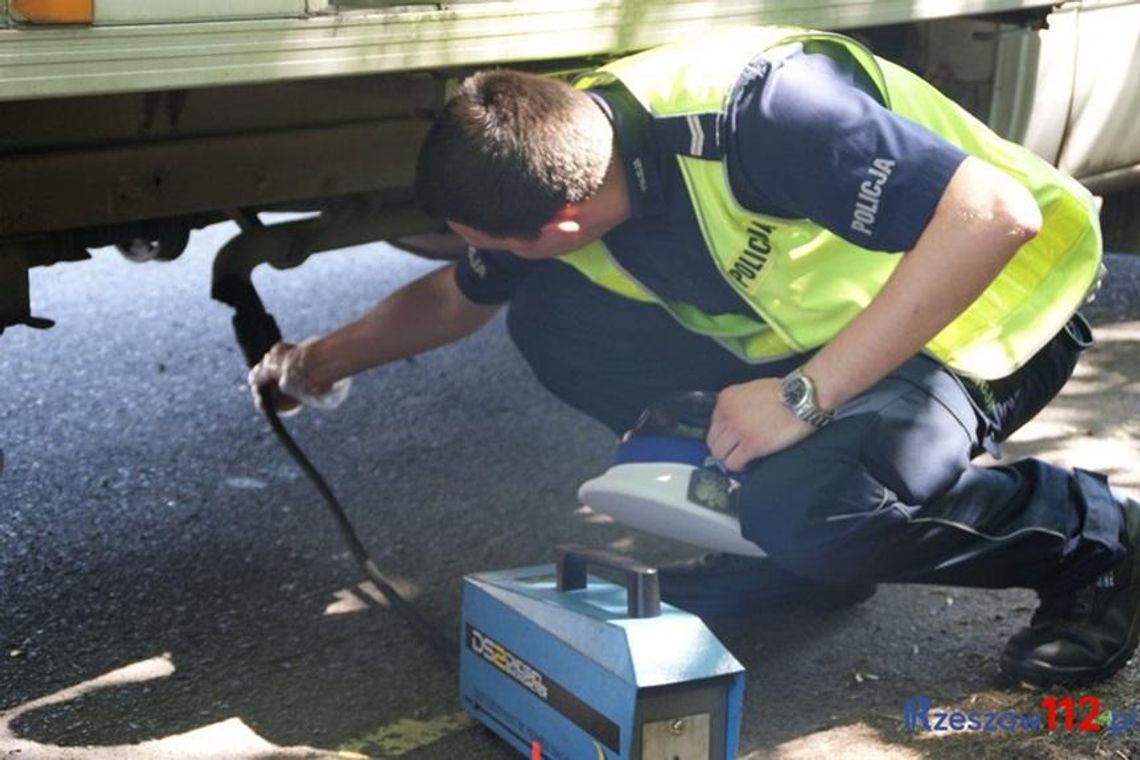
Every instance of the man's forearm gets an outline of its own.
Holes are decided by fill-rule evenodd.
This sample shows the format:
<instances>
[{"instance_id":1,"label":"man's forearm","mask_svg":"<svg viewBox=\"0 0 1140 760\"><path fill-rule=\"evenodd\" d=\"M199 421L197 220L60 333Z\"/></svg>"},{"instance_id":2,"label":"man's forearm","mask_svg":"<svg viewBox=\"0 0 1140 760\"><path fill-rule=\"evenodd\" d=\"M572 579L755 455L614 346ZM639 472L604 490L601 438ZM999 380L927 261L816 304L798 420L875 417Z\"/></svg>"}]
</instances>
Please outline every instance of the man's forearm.
<instances>
[{"instance_id":1,"label":"man's forearm","mask_svg":"<svg viewBox=\"0 0 1140 760\"><path fill-rule=\"evenodd\" d=\"M306 373L312 386L325 387L344 377L452 342L476 331L493 317L499 307L479 305L467 300L455 284L453 266L444 266L398 289L359 318L317 339L307 346Z\"/></svg>"},{"instance_id":2,"label":"man's forearm","mask_svg":"<svg viewBox=\"0 0 1140 760\"><path fill-rule=\"evenodd\" d=\"M1025 242L1035 236L1041 215L1031 194L1000 171L976 159L967 159L954 175L928 226L910 252L906 253L889 281L872 302L805 365L805 371L816 383L820 406L833 409L862 392L916 353L975 300Z\"/></svg>"}]
</instances>

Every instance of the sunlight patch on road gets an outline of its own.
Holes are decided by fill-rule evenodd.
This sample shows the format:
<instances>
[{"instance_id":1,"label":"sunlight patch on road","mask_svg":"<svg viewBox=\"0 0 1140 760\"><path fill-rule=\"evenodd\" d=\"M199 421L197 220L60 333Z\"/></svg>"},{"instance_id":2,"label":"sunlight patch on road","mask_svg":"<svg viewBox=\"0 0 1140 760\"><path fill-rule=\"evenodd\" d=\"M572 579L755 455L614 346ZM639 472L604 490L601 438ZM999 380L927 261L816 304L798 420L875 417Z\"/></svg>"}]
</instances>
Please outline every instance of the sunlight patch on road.
<instances>
[{"instance_id":1,"label":"sunlight patch on road","mask_svg":"<svg viewBox=\"0 0 1140 760\"><path fill-rule=\"evenodd\" d=\"M333 753L308 747L280 747L269 742L258 735L239 718L233 718L179 734L130 745L61 747L22 740L0 734L0 754L27 760L216 760L221 757L230 760L278 760L336 758Z\"/></svg>"},{"instance_id":2,"label":"sunlight patch on road","mask_svg":"<svg viewBox=\"0 0 1140 760\"><path fill-rule=\"evenodd\" d=\"M616 552L631 552L635 549L636 542L633 537L626 536L610 542L609 549Z\"/></svg>"},{"instance_id":3,"label":"sunlight patch on road","mask_svg":"<svg viewBox=\"0 0 1140 760\"><path fill-rule=\"evenodd\" d=\"M1025 456L1039 457L1059 466L1083 468L1107 474L1113 487L1123 493L1135 496L1140 495L1140 472L1135 465L1140 459L1140 365L1137 358L1140 347L1140 321L1098 326L1095 331L1097 345L1084 355L1073 377L1058 396L1033 420L1020 430L1004 446L1008 461ZM978 463L993 463L986 458Z\"/></svg>"},{"instance_id":4,"label":"sunlight patch on road","mask_svg":"<svg viewBox=\"0 0 1140 760\"><path fill-rule=\"evenodd\" d=\"M391 604L377 586L369 580L358 584L354 587L350 587L333 592L333 599L327 605L323 613L324 616L331 616L358 613L368 608L368 598L382 607L387 607ZM403 578L394 578L389 576L387 580L402 597L410 601L420 595L422 588L414 582Z\"/></svg>"},{"instance_id":5,"label":"sunlight patch on road","mask_svg":"<svg viewBox=\"0 0 1140 760\"><path fill-rule=\"evenodd\" d=\"M225 479L224 483L227 487L239 490L262 490L268 487L268 484L263 480L257 478L247 477L230 477Z\"/></svg>"},{"instance_id":6,"label":"sunlight patch on road","mask_svg":"<svg viewBox=\"0 0 1140 760\"><path fill-rule=\"evenodd\" d=\"M350 614L360 612L366 609L367 605L365 601L356 593L350 589L342 589L334 592L334 600L327 605L322 615L328 616Z\"/></svg>"},{"instance_id":7,"label":"sunlight patch on road","mask_svg":"<svg viewBox=\"0 0 1140 760\"><path fill-rule=\"evenodd\" d=\"M778 745L773 752L753 753L743 756L740 760L816 760L827 757L840 757L846 760L921 760L923 754L911 748L892 744L883 740L875 729L860 721L851 725L838 727L810 734Z\"/></svg>"},{"instance_id":8,"label":"sunlight patch on road","mask_svg":"<svg viewBox=\"0 0 1140 760\"><path fill-rule=\"evenodd\" d=\"M463 712L456 712L425 720L403 719L378 729L360 739L345 743L340 748L340 752L378 752L382 757L395 758L438 741L446 736L474 725L472 720Z\"/></svg>"},{"instance_id":9,"label":"sunlight patch on road","mask_svg":"<svg viewBox=\"0 0 1140 760\"><path fill-rule=\"evenodd\" d=\"M596 512L588 506L581 506L573 513L583 518L590 524L601 525L615 524L616 521L610 516Z\"/></svg>"},{"instance_id":10,"label":"sunlight patch on road","mask_svg":"<svg viewBox=\"0 0 1140 760\"><path fill-rule=\"evenodd\" d=\"M229 760L254 760L298 758L317 759L335 757L330 753L310 747L278 747L258 735L239 718L232 718L186 732L136 744L105 746L60 746L21 739L11 729L11 723L21 716L39 709L72 701L96 692L169 677L176 671L169 653L122 667L98 677L23 704L0 713L0 755L28 760L212 760L223 757Z\"/></svg>"},{"instance_id":11,"label":"sunlight patch on road","mask_svg":"<svg viewBox=\"0 0 1140 760\"><path fill-rule=\"evenodd\" d=\"M10 723L22 715L41 708L70 701L94 692L168 677L174 673L175 669L169 653L164 654L122 667L98 677L64 689L0 713L0 741L10 735Z\"/></svg>"}]
</instances>

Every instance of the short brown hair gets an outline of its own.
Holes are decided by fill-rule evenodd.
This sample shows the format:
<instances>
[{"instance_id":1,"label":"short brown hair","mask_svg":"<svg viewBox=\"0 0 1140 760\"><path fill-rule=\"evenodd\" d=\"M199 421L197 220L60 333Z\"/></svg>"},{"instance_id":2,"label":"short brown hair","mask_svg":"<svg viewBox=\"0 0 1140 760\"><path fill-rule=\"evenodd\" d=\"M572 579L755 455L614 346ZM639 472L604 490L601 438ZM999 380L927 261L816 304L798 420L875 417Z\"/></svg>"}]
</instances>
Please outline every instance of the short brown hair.
<instances>
[{"instance_id":1,"label":"short brown hair","mask_svg":"<svg viewBox=\"0 0 1140 760\"><path fill-rule=\"evenodd\" d=\"M515 71L495 70L476 73L462 82L429 131L419 153L415 182L416 199L428 214L464 224L495 237L534 237L563 205L585 201L601 187L612 156L613 133L607 118L589 96L561 81Z\"/></svg>"}]
</instances>

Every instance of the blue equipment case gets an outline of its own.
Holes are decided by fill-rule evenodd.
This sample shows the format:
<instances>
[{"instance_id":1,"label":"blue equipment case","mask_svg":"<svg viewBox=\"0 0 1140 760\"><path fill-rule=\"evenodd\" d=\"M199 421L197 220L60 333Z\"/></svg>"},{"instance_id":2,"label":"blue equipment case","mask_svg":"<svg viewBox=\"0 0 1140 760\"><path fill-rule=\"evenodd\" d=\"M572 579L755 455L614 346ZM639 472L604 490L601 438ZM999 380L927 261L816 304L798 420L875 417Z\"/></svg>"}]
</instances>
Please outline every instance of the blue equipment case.
<instances>
[{"instance_id":1,"label":"blue equipment case","mask_svg":"<svg viewBox=\"0 0 1140 760\"><path fill-rule=\"evenodd\" d=\"M577 547L559 547L559 563L466 576L463 588L460 669L460 701L468 713L526 756L551 760L730 760L736 756L744 688L744 669L697 617L660 601L656 570L615 554ZM604 566L625 575L625 588L586 574L587 565Z\"/></svg>"}]
</instances>

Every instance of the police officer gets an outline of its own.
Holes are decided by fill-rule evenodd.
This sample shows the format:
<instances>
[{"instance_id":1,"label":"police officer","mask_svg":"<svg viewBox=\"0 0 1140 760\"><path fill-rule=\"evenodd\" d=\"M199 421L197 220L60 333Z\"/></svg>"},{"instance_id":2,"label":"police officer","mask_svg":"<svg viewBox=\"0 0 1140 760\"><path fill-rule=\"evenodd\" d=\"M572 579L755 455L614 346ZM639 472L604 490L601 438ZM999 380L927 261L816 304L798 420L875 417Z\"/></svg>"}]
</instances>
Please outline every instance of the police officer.
<instances>
[{"instance_id":1,"label":"police officer","mask_svg":"<svg viewBox=\"0 0 1140 760\"><path fill-rule=\"evenodd\" d=\"M701 389L719 392L706 439L713 454L741 476L741 533L764 549L778 571L824 585L918 582L1036 589L1042 606L1006 646L1000 665L1010 676L1039 685L1087 683L1112 674L1128 661L1140 635L1140 504L1115 498L1103 476L1030 459L992 468L970 464L1036 414L1062 387L1092 335L1076 311L1099 280L1101 247L1095 209L1082 187L1021 147L1003 141L919 78L838 35L775 27L731 30L621 59L571 85L511 71L481 72L465 81L432 127L421 152L415 185L420 202L472 245L467 258L400 289L360 319L320 339L275 346L250 377L317 394L341 377L457 339L479 328L506 302L509 332L543 386L620 433L646 405L678 391ZM663 575L666 597L680 603L749 604L763 568L740 558L707 557Z\"/></svg>"}]
</instances>

